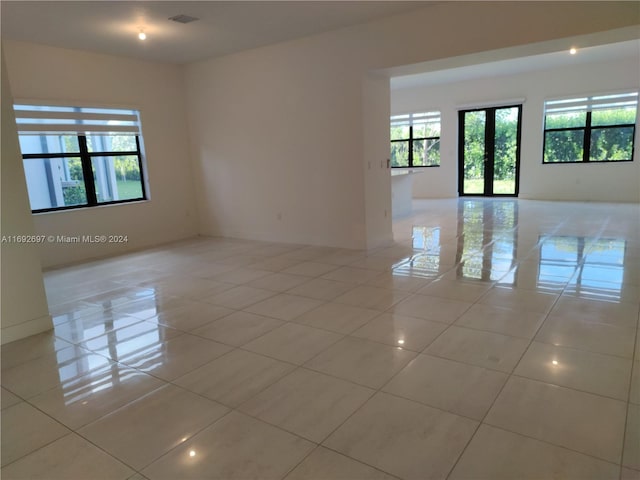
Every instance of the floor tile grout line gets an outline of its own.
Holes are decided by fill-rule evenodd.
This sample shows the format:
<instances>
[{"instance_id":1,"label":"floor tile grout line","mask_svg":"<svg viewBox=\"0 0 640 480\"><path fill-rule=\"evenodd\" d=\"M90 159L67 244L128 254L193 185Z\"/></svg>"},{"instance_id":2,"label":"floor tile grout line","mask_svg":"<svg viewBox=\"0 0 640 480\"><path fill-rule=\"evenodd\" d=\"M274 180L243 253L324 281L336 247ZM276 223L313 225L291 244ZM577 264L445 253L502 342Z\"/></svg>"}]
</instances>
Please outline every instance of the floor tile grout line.
<instances>
[{"instance_id":1,"label":"floor tile grout line","mask_svg":"<svg viewBox=\"0 0 640 480\"><path fill-rule=\"evenodd\" d=\"M143 320L138 320L128 325L126 325L109 330L92 337L84 338L81 340L77 339L70 339L60 336L59 333L56 333L56 330L60 325L55 326L53 330L55 337L71 344L72 345L83 348L89 351L95 352L95 350L88 349L87 347L83 346L84 343L95 340L100 337L111 334L119 330L141 324L142 322L147 323L155 325L160 325L170 329L179 330L169 326L159 324L155 322L149 321L149 319Z\"/></svg>"},{"instance_id":2,"label":"floor tile grout line","mask_svg":"<svg viewBox=\"0 0 640 480\"><path fill-rule=\"evenodd\" d=\"M83 424L76 427L66 427L71 429L76 432L90 425L99 421L108 416L129 406L134 403L139 401L151 395L156 393L160 390L167 387L167 382L159 379L153 376L154 379L159 380L165 384L163 384L149 390L119 406L114 408ZM47 415L51 416L50 414Z\"/></svg>"},{"instance_id":3,"label":"floor tile grout line","mask_svg":"<svg viewBox=\"0 0 640 480\"><path fill-rule=\"evenodd\" d=\"M267 358L296 367L302 366L301 365L269 356L263 353L256 352L240 347L209 339L205 337L201 337L197 335L192 335L194 336L221 344L231 348L229 351L192 369L189 371L171 380L166 379L153 374L153 373L125 363L120 359L115 360L100 354L92 350L88 350L88 352L103 356L112 362L126 368L137 371L142 374L152 377L160 381L173 384L183 389L185 388L173 383L173 381L177 380L221 358L230 354L236 350L241 350L249 353ZM33 398L59 387L54 387L28 398ZM95 371L90 371L78 378L86 377ZM189 333L185 332L177 336L172 338L173 339Z\"/></svg>"},{"instance_id":4,"label":"floor tile grout line","mask_svg":"<svg viewBox=\"0 0 640 480\"><path fill-rule=\"evenodd\" d=\"M577 388L552 382L553 381L543 380L525 375L516 373L517 364L509 372L470 362L447 357L426 351L430 347L426 347L422 352L410 351L418 354L409 363L421 356L432 357L470 367L474 367L488 371L503 374L510 378L511 376L559 387L565 389L596 396L607 399L623 402L627 402L627 401L616 397L608 396L603 394ZM614 358L631 361L630 359L619 357L611 357ZM526 354L527 348L525 348L523 355ZM391 383L390 379L387 383ZM372 341L367 339L362 339L365 340Z\"/></svg>"},{"instance_id":5,"label":"floor tile grout line","mask_svg":"<svg viewBox=\"0 0 640 480\"><path fill-rule=\"evenodd\" d=\"M237 348L241 349L245 351L258 354L267 357L271 359L276 360L287 363L297 366L302 366L307 363L314 358L323 353L337 343L343 340L347 335L329 331L306 325L301 324L294 322L285 322L284 324L252 340ZM263 352L257 352L244 347L248 344L276 330L290 324L305 327L322 331L322 332L333 333L340 336L341 338L336 339L333 341L325 348L308 359L299 364L286 360L281 359Z\"/></svg>"},{"instance_id":6,"label":"floor tile grout line","mask_svg":"<svg viewBox=\"0 0 640 480\"><path fill-rule=\"evenodd\" d=\"M109 415L127 407L136 402L141 400L163 388L165 388L169 385L171 385L189 393L199 396L209 401L212 401L210 398L187 389L179 385L175 384L170 381L156 377L153 377L165 383L165 385L162 385L155 389L141 396L136 398L117 408L97 418L86 424L81 426L77 429L72 429L63 424L62 425L66 428L70 430L70 433L75 433L87 441L93 444L93 442L91 442L79 433L78 434L78 430L98 421ZM230 413L235 411L244 415L250 416L256 420L266 423L272 426L288 433L294 434L276 425L273 425L258 418L247 414L237 409L237 407L232 407L224 404L214 399L213 402L217 403L224 406L226 408L230 411L227 412L218 419L206 425L191 436L190 438L194 437L202 431L216 423ZM136 469L129 465L128 465L120 459L109 454L111 457L115 458L122 463L126 465L136 472L143 470L156 461L176 448L180 446L180 444L173 448L163 454L141 469ZM295 368L276 381L278 381L283 378L287 376L301 366L299 365L295 365ZM154 376L146 372L142 371L134 367L130 367L125 365L127 368L131 368L147 375ZM216 358L219 358L230 353L238 347L233 347L235 348ZM255 395L257 395L271 386L271 383L262 390ZM186 373L190 373L198 368L200 368L206 364L206 363L193 370ZM305 438L295 434L294 435L300 438ZM61 423L54 418L55 422ZM44 412L42 412L48 416L50 416ZM257 352L250 352L255 354ZM308 438L304 440L309 441ZM215 361L215 359L211 361Z\"/></svg>"},{"instance_id":7,"label":"floor tile grout line","mask_svg":"<svg viewBox=\"0 0 640 480\"><path fill-rule=\"evenodd\" d=\"M429 404L425 402L404 396L397 393L385 390L384 391L384 387L374 393L378 394L379 393L394 397L395 398L406 401L443 412L449 414L469 420L479 424L482 422L477 418L471 417L471 416L450 410L442 407Z\"/></svg>"},{"instance_id":8,"label":"floor tile grout line","mask_svg":"<svg viewBox=\"0 0 640 480\"><path fill-rule=\"evenodd\" d=\"M236 350L240 350L239 348L232 351L228 352L222 356L215 359L189 372L182 376L176 378L171 381L167 381L169 384L210 401L212 401L232 410L236 410L241 405L245 403L259 395L274 384L286 377L298 369L303 367L286 362L282 362L292 367L291 369L261 389L256 391L256 393L244 400L243 400L241 404L235 406L224 402L221 400L206 396L205 394L192 390L185 386L175 383L174 382L185 376L190 374L203 367L231 353ZM272 358L254 352L244 351L273 360Z\"/></svg>"},{"instance_id":9,"label":"floor tile grout line","mask_svg":"<svg viewBox=\"0 0 640 480\"><path fill-rule=\"evenodd\" d=\"M315 446L294 468L305 459L316 449L320 446L328 448L321 444L336 430L345 422L358 410L364 405L378 392L374 391L367 400L362 403L354 412L323 439L322 442L317 442L304 437L298 434L288 430L278 425L250 414L239 409L240 405L237 407L231 407L215 400L213 401L229 408L229 411L219 418L201 429L196 433L195 433L188 439L192 439L197 435L207 428L211 427L233 412L249 417L255 420L266 424L272 427L294 436L314 445ZM279 381L301 368L305 368L301 366L297 366L297 367L266 387L255 395L242 403L245 403L252 399ZM180 443L158 457L140 470L141 471L153 464L180 446ZM195 394L211 401L212 399L179 386L180 385L174 385L177 387ZM353 460L383 472L387 473L374 466L361 461L354 458ZM293 468L284 475L286 476L293 470ZM340 454L346 457L351 458L342 453ZM334 377L337 379L348 382L348 381ZM310 370L314 372L323 374L323 372L317 372ZM186 444L189 440L182 442ZM370 390L374 390L369 387Z\"/></svg>"},{"instance_id":10,"label":"floor tile grout line","mask_svg":"<svg viewBox=\"0 0 640 480\"><path fill-rule=\"evenodd\" d=\"M361 405L355 410L346 418L328 435L325 438L321 444L324 446L324 442L329 438L340 428L344 425L358 412L374 397L379 394L389 394L383 391L384 387L390 382L414 360L420 353L418 354L394 373L388 380L375 390L368 400ZM415 403L419 405L426 406L420 403L413 400L407 399L403 397L400 397L393 395L397 398L401 398L401 399ZM446 331L449 329L450 325L433 340L430 344ZM470 437L469 441L472 439L476 432ZM366 464L366 462L362 462L361 460L355 459L356 460ZM450 413L443 410L438 408L438 410L445 411L443 412ZM392 306L384 312L394 307ZM435 408L434 406L429 408ZM356 382L351 382L356 384ZM320 372L323 373L325 372ZM370 388L372 387L367 387ZM453 414L456 415L458 414Z\"/></svg>"},{"instance_id":11,"label":"floor tile grout line","mask_svg":"<svg viewBox=\"0 0 640 480\"><path fill-rule=\"evenodd\" d=\"M70 432L36 449L6 465L2 465L2 470L9 465L34 453L44 448L49 446L59 440L70 435L76 435L102 452L112 458L136 472L137 470L118 457L113 455L78 432L79 429L69 427L36 406L26 401L24 401L32 407L62 426ZM80 427L81 428L90 424L87 424Z\"/></svg>"},{"instance_id":12,"label":"floor tile grout line","mask_svg":"<svg viewBox=\"0 0 640 480\"><path fill-rule=\"evenodd\" d=\"M294 435L318 446L323 446L323 442L325 441L350 418L357 411L369 401L377 392L376 390L369 387L365 387L372 391L368 398L349 415L345 420L323 437L322 441L318 441L310 439L276 424L240 409L241 406L256 398L261 393L265 391L276 383L282 380L296 371L297 369L288 373L264 389L259 393L247 400L237 407L234 408L234 411L250 417L254 419L272 426L290 434ZM312 370L304 369L315 373L323 374L321 372L317 372ZM303 369L303 366L298 368ZM357 460L362 463L367 463Z\"/></svg>"},{"instance_id":13,"label":"floor tile grout line","mask_svg":"<svg viewBox=\"0 0 640 480\"><path fill-rule=\"evenodd\" d=\"M58 385L46 388L43 390L35 394L27 396L19 396L25 401L31 403L31 401L40 396L51 392L56 389L62 387L59 383ZM86 349L88 354L94 354L104 358L113 364L117 364L122 367L134 370L139 370L125 364L110 358L100 353L90 350L78 345L73 345L74 347ZM93 374L108 367L113 367L113 365L104 365L91 370L73 379L76 381ZM2 387L8 389L4 384ZM26 362L21 365L23 365L30 362ZM40 357L37 360L44 358ZM64 348L70 348L69 346ZM145 371L140 373L146 373ZM13 391L10 391L16 395Z\"/></svg>"},{"instance_id":14,"label":"floor tile grout line","mask_svg":"<svg viewBox=\"0 0 640 480\"><path fill-rule=\"evenodd\" d=\"M193 336L216 343L217 343L234 348L240 348L245 345L266 335L279 328L283 326L287 323L294 323L276 319L272 317L265 317L266 319L273 320L278 320L284 323L278 325L269 330L246 342L241 345L235 345L223 341L218 339L211 338L195 332L195 330L205 327L210 326L217 321L222 320L229 316L229 314L225 316L220 318L212 321L210 323L202 325L197 327L191 331L185 331L186 334ZM230 314L231 315L240 312L247 313L251 312L237 311Z\"/></svg>"},{"instance_id":15,"label":"floor tile grout line","mask_svg":"<svg viewBox=\"0 0 640 480\"><path fill-rule=\"evenodd\" d=\"M379 317L385 313L376 310L360 307L356 307L349 305L342 304L331 301L324 301L326 302L294 318L291 322L307 326L321 330L345 335L349 335L354 332L361 327L357 327L348 333L340 332L335 330L331 330L320 326L312 325L302 322L296 321L303 316L315 311L328 305L333 305L350 308L359 309L375 313L373 317L361 326L364 326L373 320Z\"/></svg>"},{"instance_id":16,"label":"floor tile grout line","mask_svg":"<svg viewBox=\"0 0 640 480\"><path fill-rule=\"evenodd\" d=\"M492 334L503 336L518 340L528 340L532 337L528 336L518 336L501 332L493 330L489 330L485 328L481 328L469 325L456 323L463 317L461 316L452 323L451 326L455 326L459 328L469 329L470 330ZM543 324L543 321L539 322Z\"/></svg>"},{"instance_id":17,"label":"floor tile grout line","mask_svg":"<svg viewBox=\"0 0 640 480\"><path fill-rule=\"evenodd\" d=\"M184 441L177 444L171 447L167 450L162 453L147 464L142 467L138 469L134 469L135 471L140 473L143 475L142 471L161 459L162 458L181 447L183 445L187 443L208 428L212 427L212 426L221 421L235 411L235 410L228 408L228 411L223 414L218 418L198 429Z\"/></svg>"},{"instance_id":18,"label":"floor tile grout line","mask_svg":"<svg viewBox=\"0 0 640 480\"><path fill-rule=\"evenodd\" d=\"M127 463L122 459L112 454L91 440L80 433L76 429L72 432L77 435L85 441L103 452L129 468L135 472L139 471L131 465Z\"/></svg>"},{"instance_id":19,"label":"floor tile grout line","mask_svg":"<svg viewBox=\"0 0 640 480\"><path fill-rule=\"evenodd\" d=\"M365 401L355 409L341 422L330 432L324 437L322 441L317 444L325 448L329 448L324 443L339 429L344 425L355 415L367 405L371 400L373 398L380 393L385 393L380 391L382 387L376 389L371 387L365 387L373 391L370 395L366 401ZM375 466L356 458L349 456L342 452L337 452L342 455L369 466L385 473L389 473ZM390 474L395 477L398 478L395 474ZM350 382L357 385L359 385L354 382ZM319 373L324 373L322 372L316 372Z\"/></svg>"},{"instance_id":20,"label":"floor tile grout line","mask_svg":"<svg viewBox=\"0 0 640 480\"><path fill-rule=\"evenodd\" d=\"M466 325L461 325L454 322L451 326L456 326L459 328L463 328L488 333L505 336L510 338L522 340L531 340L535 342L547 345L552 345L561 348L576 351L591 353L604 356L621 359L629 360L633 357L627 357L620 355L587 349L587 348L576 346L562 345L558 345L536 338L537 332L544 326L544 322L548 319L546 318L540 323L540 327L536 329L536 334L532 337L521 337L484 329L476 328ZM622 328L628 330L636 330L632 328L622 327L617 327L610 324L595 322L583 322L586 323L597 323L603 325L608 325L617 328Z\"/></svg>"},{"instance_id":21,"label":"floor tile grout line","mask_svg":"<svg viewBox=\"0 0 640 480\"><path fill-rule=\"evenodd\" d=\"M57 441L68 436L76 433L76 432L65 427L69 431L63 435L50 441L43 445L29 452L24 454L8 463L1 466L0 471L3 470L13 464L20 461L33 454L51 445Z\"/></svg>"},{"instance_id":22,"label":"floor tile grout line","mask_svg":"<svg viewBox=\"0 0 640 480\"><path fill-rule=\"evenodd\" d=\"M631 408L631 395L633 387L633 373L637 365L635 359L638 353L638 340L640 335L638 331L640 327L640 310L638 316L638 320L636 324L636 334L634 340L634 345L632 359L631 369L629 377L629 387L627 397L627 405L622 436L622 443L620 457L620 480L622 480L622 469L624 466L624 456L626 448L627 438L627 431L629 419L629 412Z\"/></svg>"},{"instance_id":23,"label":"floor tile grout line","mask_svg":"<svg viewBox=\"0 0 640 480\"><path fill-rule=\"evenodd\" d=\"M359 463L398 480L403 480L402 478L396 475L386 471L376 466L367 463L363 461L349 456L344 453L322 444L318 444L310 453L290 470L281 480L286 480L286 477L308 458L315 451L320 448L323 448L348 459L355 462ZM331 480L330 478L325 480Z\"/></svg>"},{"instance_id":24,"label":"floor tile grout line","mask_svg":"<svg viewBox=\"0 0 640 480\"><path fill-rule=\"evenodd\" d=\"M629 401L614 397L595 392L577 388L552 382L547 380L543 380L516 373L515 374L515 370L509 377L515 377L527 380L557 387L563 389L581 393L598 397L605 399L625 403Z\"/></svg>"},{"instance_id":25,"label":"floor tile grout line","mask_svg":"<svg viewBox=\"0 0 640 480\"><path fill-rule=\"evenodd\" d=\"M449 470L446 476L447 480L454 469L464 454L467 448L475 436L483 421L486 416L491 409L496 400L506 385L508 380L511 377L507 377L500 390L496 395L492 404L485 413L482 420L479 421L474 431L457 457L454 463ZM444 330L428 345L423 350L421 354L424 354L428 348L448 331L449 331L456 321L472 308L473 305L477 304L484 294L474 302L452 322L450 323L448 327ZM397 372L392 378L390 378L382 388L383 389L403 370L406 368L406 364L405 367Z\"/></svg>"},{"instance_id":26,"label":"floor tile grout line","mask_svg":"<svg viewBox=\"0 0 640 480\"><path fill-rule=\"evenodd\" d=\"M509 433L545 444L553 447L558 448L578 454L602 462L619 467L621 467L621 464L594 455L589 453L571 448L561 444L555 443L528 435L497 425L483 421L481 424L492 428L504 431Z\"/></svg>"},{"instance_id":27,"label":"floor tile grout line","mask_svg":"<svg viewBox=\"0 0 640 480\"><path fill-rule=\"evenodd\" d=\"M556 299L548 310L544 320L543 320L530 341L528 345L523 351L518 362L516 362L507 379L498 393L495 397L491 405L485 414L478 427L460 455L457 460L456 463L447 476L448 479L449 477L464 454L468 446L482 424L490 425L492 424L486 423L486 418L493 408L496 402L504 390L506 386L510 379L516 376L514 373L526 353L549 317L553 309L560 299L562 294L559 294ZM542 440L536 439L536 440L545 442L554 445L553 443L547 442ZM540 383L546 383L545 381ZM511 432L516 433L518 432Z\"/></svg>"},{"instance_id":28,"label":"floor tile grout line","mask_svg":"<svg viewBox=\"0 0 640 480\"><path fill-rule=\"evenodd\" d=\"M300 366L296 366L296 368L304 368L306 367ZM450 324L448 328L454 324ZM522 358L523 357L521 357L520 362ZM351 334L346 335L348 336ZM515 374L511 374L514 375L515 377ZM544 322L545 321L541 322L544 323ZM352 333L354 332L349 332ZM253 353L255 353L254 351ZM322 373L324 373L323 371ZM343 378L342 380L344 380ZM566 386L565 388L567 388ZM545 320L546 322L546 319ZM344 339L344 336L343 337ZM531 342L530 343L531 345ZM510 376L511 378L511 375Z\"/></svg>"},{"instance_id":29,"label":"floor tile grout line","mask_svg":"<svg viewBox=\"0 0 640 480\"><path fill-rule=\"evenodd\" d=\"M300 365L296 365L295 364L296 368L271 384L265 387L263 390L244 402L245 403L251 399L256 397L261 393L278 381L282 380L284 378L292 373L297 369L301 368L306 369L311 371L329 376L339 380L345 381L351 383L355 385L362 386L373 390L372 394L367 401L366 401L355 410L346 418L330 433L324 438L323 442L333 434L337 430L343 425L365 405L374 396L379 393L388 393L381 390L385 387L388 382L387 382L378 388L374 389L369 386L363 385L353 381L338 377L334 375L312 369L306 366L306 363L310 362L314 358L319 355L323 353L337 343L345 338L350 335L343 335L342 338L337 340L331 345L324 350L302 364ZM409 364L413 359L408 362L393 375L389 381L393 378ZM414 401L403 397L396 397L401 398L420 405L425 405L418 402ZM259 354L271 359L282 361L282 360L274 358L264 354ZM370 466L374 468L378 468L361 461L361 460L353 459ZM271 425L270 423L256 417L253 417L258 420L262 421ZM245 350L255 354L257 352L252 352L249 350ZM244 350L241 346L237 348ZM439 410L446 412L446 410L438 409ZM283 430L289 433L293 433L286 430ZM416 357L419 353L417 352L412 353L416 353ZM240 411L240 413L247 414L244 412ZM368 341L365 339L359 339L361 340ZM462 415L455 414L454 415L460 416ZM318 445L322 445L322 442L318 444ZM294 323L293 321L288 323ZM437 408L435 407L429 407L432 408ZM371 343L376 343L375 341ZM446 413L451 413L450 411ZM369 320L372 321L373 319ZM295 434L298 436L300 435ZM376 318L378 317L373 317ZM358 337L353 337L356 338ZM384 345L387 346L389 345ZM473 420L476 421L478 420Z\"/></svg>"},{"instance_id":30,"label":"floor tile grout line","mask_svg":"<svg viewBox=\"0 0 640 480\"><path fill-rule=\"evenodd\" d=\"M446 478L448 480L450 476L464 455L482 425L484 424L487 417L494 407L513 375L513 373L521 361L533 340L531 340L526 348L522 352L518 361L514 363L513 367L509 373L507 378L498 392L495 396L491 404L480 421L474 432L469 439L467 443L457 458L454 464L449 471ZM548 312L550 312L557 301L558 301L559 295L553 304L549 309ZM541 324L539 328L544 324L549 313L546 314L545 320ZM537 335L538 329L533 338Z\"/></svg>"}]
</instances>

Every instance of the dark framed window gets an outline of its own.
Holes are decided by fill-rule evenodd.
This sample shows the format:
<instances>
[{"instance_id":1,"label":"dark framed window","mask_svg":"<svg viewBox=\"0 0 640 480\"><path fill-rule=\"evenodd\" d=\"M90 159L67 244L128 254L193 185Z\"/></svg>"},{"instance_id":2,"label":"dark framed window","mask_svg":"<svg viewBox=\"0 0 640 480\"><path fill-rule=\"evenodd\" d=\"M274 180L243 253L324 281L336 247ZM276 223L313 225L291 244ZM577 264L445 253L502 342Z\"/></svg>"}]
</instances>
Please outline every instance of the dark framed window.
<instances>
[{"instance_id":1,"label":"dark framed window","mask_svg":"<svg viewBox=\"0 0 640 480\"><path fill-rule=\"evenodd\" d=\"M615 162L622 161L633 161L634 145L638 100L638 92L545 101L545 110L543 163Z\"/></svg>"},{"instance_id":2,"label":"dark framed window","mask_svg":"<svg viewBox=\"0 0 640 480\"><path fill-rule=\"evenodd\" d=\"M390 120L391 136L391 168L440 167L440 112L424 112L392 116Z\"/></svg>"},{"instance_id":3,"label":"dark framed window","mask_svg":"<svg viewBox=\"0 0 640 480\"><path fill-rule=\"evenodd\" d=\"M26 105L14 105L24 169L32 212L36 213L145 200L147 196L144 178L142 141L140 131L139 111L133 110L56 106Z\"/></svg>"}]
</instances>

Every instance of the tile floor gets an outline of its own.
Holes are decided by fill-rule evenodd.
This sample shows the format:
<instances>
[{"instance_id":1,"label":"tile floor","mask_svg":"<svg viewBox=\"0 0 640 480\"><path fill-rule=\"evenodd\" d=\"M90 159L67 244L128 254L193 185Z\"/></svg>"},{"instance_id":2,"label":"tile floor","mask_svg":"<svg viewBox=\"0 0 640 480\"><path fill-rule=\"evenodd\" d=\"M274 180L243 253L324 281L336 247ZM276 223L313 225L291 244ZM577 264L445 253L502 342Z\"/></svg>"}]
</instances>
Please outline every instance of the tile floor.
<instances>
[{"instance_id":1,"label":"tile floor","mask_svg":"<svg viewBox=\"0 0 640 480\"><path fill-rule=\"evenodd\" d=\"M55 330L2 346L2 478L83 479L491 479L640 479L640 346L637 339L640 298L640 210L638 205L585 204L500 200L459 199L415 202L414 215L395 222L396 244L370 252L214 238L200 238L124 256L47 272L45 280Z\"/></svg>"}]
</instances>

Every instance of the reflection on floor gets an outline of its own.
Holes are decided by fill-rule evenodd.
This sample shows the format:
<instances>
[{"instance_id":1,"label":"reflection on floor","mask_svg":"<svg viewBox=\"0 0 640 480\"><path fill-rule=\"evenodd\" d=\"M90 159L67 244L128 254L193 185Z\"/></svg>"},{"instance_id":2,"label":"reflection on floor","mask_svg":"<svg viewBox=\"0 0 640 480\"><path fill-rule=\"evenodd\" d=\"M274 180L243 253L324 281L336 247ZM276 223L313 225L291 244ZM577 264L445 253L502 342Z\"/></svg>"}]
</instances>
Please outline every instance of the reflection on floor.
<instances>
[{"instance_id":1,"label":"reflection on floor","mask_svg":"<svg viewBox=\"0 0 640 480\"><path fill-rule=\"evenodd\" d=\"M640 478L640 349L637 338L640 298L640 219L638 205L583 204L481 199L415 201L414 216L395 222L396 244L370 252L224 239L203 238L47 273L45 282L56 330L2 347L2 478L87 479L285 478L292 479L536 478L593 479Z\"/></svg>"}]
</instances>

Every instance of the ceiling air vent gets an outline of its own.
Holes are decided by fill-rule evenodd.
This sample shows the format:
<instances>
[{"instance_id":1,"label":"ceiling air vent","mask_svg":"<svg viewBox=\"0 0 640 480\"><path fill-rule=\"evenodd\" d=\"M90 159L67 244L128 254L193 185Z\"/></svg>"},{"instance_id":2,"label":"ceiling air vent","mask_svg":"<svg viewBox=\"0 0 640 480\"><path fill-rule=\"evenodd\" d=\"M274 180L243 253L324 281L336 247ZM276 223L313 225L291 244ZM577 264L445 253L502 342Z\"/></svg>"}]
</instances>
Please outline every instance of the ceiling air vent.
<instances>
[{"instance_id":1,"label":"ceiling air vent","mask_svg":"<svg viewBox=\"0 0 640 480\"><path fill-rule=\"evenodd\" d=\"M182 14L181 14L170 17L169 20L180 23L185 24L198 20L198 18Z\"/></svg>"}]
</instances>

